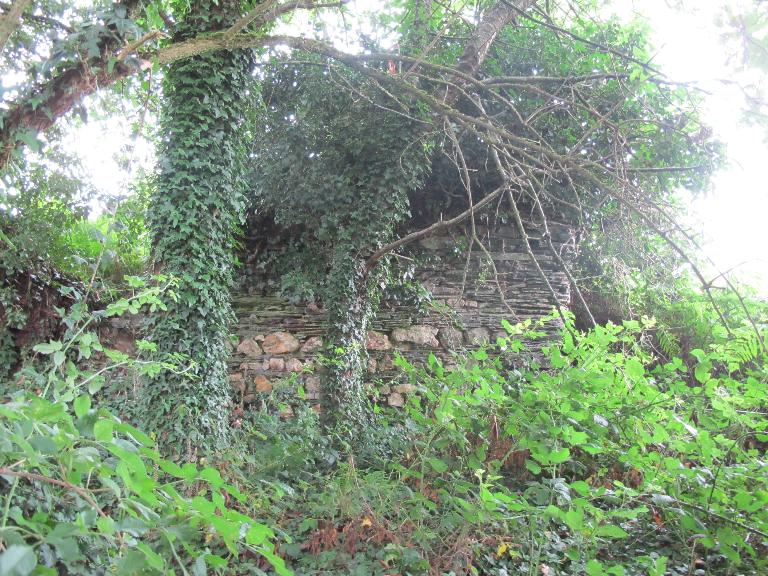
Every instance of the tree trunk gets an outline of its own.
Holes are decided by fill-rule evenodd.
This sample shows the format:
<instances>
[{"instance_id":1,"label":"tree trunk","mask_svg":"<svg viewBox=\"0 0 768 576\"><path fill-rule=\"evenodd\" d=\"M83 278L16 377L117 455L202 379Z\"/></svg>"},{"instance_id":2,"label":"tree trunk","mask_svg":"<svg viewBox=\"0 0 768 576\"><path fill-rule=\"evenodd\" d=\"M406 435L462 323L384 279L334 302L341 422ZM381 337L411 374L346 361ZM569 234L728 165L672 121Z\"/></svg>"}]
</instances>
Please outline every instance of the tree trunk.
<instances>
[{"instance_id":1,"label":"tree trunk","mask_svg":"<svg viewBox=\"0 0 768 576\"><path fill-rule=\"evenodd\" d=\"M229 435L230 392L225 362L228 351L229 326L233 318L230 302L234 247L233 234L242 216L244 205L241 174L249 135L243 120L251 103L253 54L249 49L204 54L172 64L166 73L161 124L164 136L159 153L160 179L147 216L154 239L154 256L158 269L179 279L178 300L169 306L168 311L154 320L152 337L161 355L184 354L194 363L186 375L166 371L150 381L143 396L148 424L168 451L192 457L198 447L215 448L226 446ZM176 38L181 40L207 30L222 29L229 24L227 14L239 14L234 1L197 0Z\"/></svg>"},{"instance_id":2,"label":"tree trunk","mask_svg":"<svg viewBox=\"0 0 768 576\"><path fill-rule=\"evenodd\" d=\"M355 256L356 248L341 244L337 247L332 261L328 284L330 288L325 303L328 314L328 340L334 348L329 351L330 361L325 370L322 386L322 398L323 422L326 428L334 433L355 452L372 420L364 383L367 329L374 310L364 260Z\"/></svg>"}]
</instances>

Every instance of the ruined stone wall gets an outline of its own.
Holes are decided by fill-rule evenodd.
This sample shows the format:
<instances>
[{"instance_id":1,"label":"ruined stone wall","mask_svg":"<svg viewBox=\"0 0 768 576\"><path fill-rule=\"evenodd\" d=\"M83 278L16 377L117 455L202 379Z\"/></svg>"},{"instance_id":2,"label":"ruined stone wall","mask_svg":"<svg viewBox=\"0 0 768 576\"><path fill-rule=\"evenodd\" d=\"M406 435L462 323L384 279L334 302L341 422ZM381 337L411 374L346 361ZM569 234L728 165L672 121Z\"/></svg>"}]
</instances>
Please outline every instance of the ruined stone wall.
<instances>
[{"instance_id":1,"label":"ruined stone wall","mask_svg":"<svg viewBox=\"0 0 768 576\"><path fill-rule=\"evenodd\" d=\"M551 314L554 301L527 253L523 241L513 227L504 225L491 230L478 227L485 251L475 243L470 252L465 230L455 230L423 239L414 249L413 255L417 264L415 276L432 295L431 302L418 308L383 302L368 334L368 378L373 396L380 402L395 406L402 406L412 386L400 381L393 360L397 351L412 362L424 362L431 352L449 366L456 351L475 348L503 333L502 318L514 322L528 318L537 319ZM239 321L235 329L240 342L230 359L230 376L238 401L248 405L279 382L292 377L299 379L307 400L316 404L319 397L318 355L323 351L325 314L316 304L296 305L276 296L257 294L246 282L232 300ZM568 305L569 285L541 231L532 225L528 231L533 251L560 303ZM572 253L573 239L569 228L549 223L554 247L567 262ZM552 320L547 329L555 331L560 323Z\"/></svg>"}]
</instances>

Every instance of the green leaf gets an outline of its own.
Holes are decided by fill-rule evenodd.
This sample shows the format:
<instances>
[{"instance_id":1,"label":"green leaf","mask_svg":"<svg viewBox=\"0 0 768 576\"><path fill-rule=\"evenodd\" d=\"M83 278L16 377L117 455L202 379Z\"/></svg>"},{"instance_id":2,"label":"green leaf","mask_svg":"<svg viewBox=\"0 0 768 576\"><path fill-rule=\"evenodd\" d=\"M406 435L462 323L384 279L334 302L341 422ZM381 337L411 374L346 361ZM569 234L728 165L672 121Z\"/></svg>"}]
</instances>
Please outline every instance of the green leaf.
<instances>
[{"instance_id":1,"label":"green leaf","mask_svg":"<svg viewBox=\"0 0 768 576\"><path fill-rule=\"evenodd\" d=\"M602 563L595 559L591 559L585 564L586 572L588 576L601 576L605 574Z\"/></svg>"},{"instance_id":2,"label":"green leaf","mask_svg":"<svg viewBox=\"0 0 768 576\"><path fill-rule=\"evenodd\" d=\"M576 509L572 508L565 512L563 518L566 524L571 530L575 531L582 530L584 523L584 510L580 508Z\"/></svg>"},{"instance_id":3,"label":"green leaf","mask_svg":"<svg viewBox=\"0 0 768 576\"><path fill-rule=\"evenodd\" d=\"M180 466L174 462L163 459L160 459L157 463L159 468L168 474L178 478L185 478L186 476L184 472Z\"/></svg>"},{"instance_id":4,"label":"green leaf","mask_svg":"<svg viewBox=\"0 0 768 576\"><path fill-rule=\"evenodd\" d=\"M540 465L534 461L530 459L526 459L525 464L526 469L533 474L536 475L540 473L542 469Z\"/></svg>"},{"instance_id":5,"label":"green leaf","mask_svg":"<svg viewBox=\"0 0 768 576\"><path fill-rule=\"evenodd\" d=\"M280 576L293 576L293 572L287 568L284 559L263 547L258 549L258 552L271 564L275 571Z\"/></svg>"},{"instance_id":6,"label":"green leaf","mask_svg":"<svg viewBox=\"0 0 768 576\"><path fill-rule=\"evenodd\" d=\"M161 556L149 548L149 546L143 542L138 542L137 547L144 555L146 559L149 566L159 571L163 570L165 566L165 562Z\"/></svg>"},{"instance_id":7,"label":"green leaf","mask_svg":"<svg viewBox=\"0 0 768 576\"><path fill-rule=\"evenodd\" d=\"M108 516L103 517L99 517L96 522L96 525L100 533L110 536L115 533L115 523L113 519Z\"/></svg>"},{"instance_id":8,"label":"green leaf","mask_svg":"<svg viewBox=\"0 0 768 576\"><path fill-rule=\"evenodd\" d=\"M98 393L104 385L105 381L102 377L97 377L89 381L88 386L88 393L92 395Z\"/></svg>"},{"instance_id":9,"label":"green leaf","mask_svg":"<svg viewBox=\"0 0 768 576\"><path fill-rule=\"evenodd\" d=\"M705 385L711 378L710 372L712 368L712 364L708 361L698 363L695 368L694 373L696 380Z\"/></svg>"},{"instance_id":10,"label":"green leaf","mask_svg":"<svg viewBox=\"0 0 768 576\"><path fill-rule=\"evenodd\" d=\"M628 535L628 533L618 526L612 525L603 525L598 527L596 531L597 536L612 538L626 538Z\"/></svg>"},{"instance_id":11,"label":"green leaf","mask_svg":"<svg viewBox=\"0 0 768 576\"><path fill-rule=\"evenodd\" d=\"M250 545L259 545L273 536L273 532L266 525L255 523L248 530L246 534L246 542ZM316 520L315 525L316 527Z\"/></svg>"},{"instance_id":12,"label":"green leaf","mask_svg":"<svg viewBox=\"0 0 768 576\"><path fill-rule=\"evenodd\" d=\"M56 351L53 355L53 359L54 365L58 367L59 366L65 361L66 357L64 352L62 351Z\"/></svg>"},{"instance_id":13,"label":"green leaf","mask_svg":"<svg viewBox=\"0 0 768 576\"><path fill-rule=\"evenodd\" d=\"M214 488L218 488L224 483L218 470L208 467L201 471L200 475L200 479L204 480L210 483Z\"/></svg>"},{"instance_id":14,"label":"green leaf","mask_svg":"<svg viewBox=\"0 0 768 576\"><path fill-rule=\"evenodd\" d=\"M131 437L140 444L146 447L152 447L155 443L148 435L127 423L118 423L114 426L116 430Z\"/></svg>"},{"instance_id":15,"label":"green leaf","mask_svg":"<svg viewBox=\"0 0 768 576\"><path fill-rule=\"evenodd\" d=\"M97 421L94 425L94 437L97 441L106 442L111 442L113 438L113 433L114 423L112 420L104 418Z\"/></svg>"},{"instance_id":16,"label":"green leaf","mask_svg":"<svg viewBox=\"0 0 768 576\"><path fill-rule=\"evenodd\" d=\"M75 413L78 418L82 418L84 416L88 413L91 407L91 399L89 395L81 395L74 400L73 405Z\"/></svg>"},{"instance_id":17,"label":"green leaf","mask_svg":"<svg viewBox=\"0 0 768 576\"><path fill-rule=\"evenodd\" d=\"M37 558L34 549L28 545L12 544L0 556L0 574L7 576L25 576L31 573L35 568L37 564Z\"/></svg>"},{"instance_id":18,"label":"green leaf","mask_svg":"<svg viewBox=\"0 0 768 576\"><path fill-rule=\"evenodd\" d=\"M570 457L570 452L568 448L564 448L559 450L550 452L546 457L549 462L553 464L560 464L566 462Z\"/></svg>"},{"instance_id":19,"label":"green leaf","mask_svg":"<svg viewBox=\"0 0 768 576\"><path fill-rule=\"evenodd\" d=\"M642 379L645 373L645 370L642 363L635 359L631 358L626 362L625 367L625 371L628 376L634 380L638 380Z\"/></svg>"},{"instance_id":20,"label":"green leaf","mask_svg":"<svg viewBox=\"0 0 768 576\"><path fill-rule=\"evenodd\" d=\"M447 471L448 467L446 463L442 460L437 458L430 457L427 461L433 470L438 473L442 473Z\"/></svg>"},{"instance_id":21,"label":"green leaf","mask_svg":"<svg viewBox=\"0 0 768 576\"><path fill-rule=\"evenodd\" d=\"M222 539L227 547L234 553L235 553L234 543L236 542L239 536L240 524L239 522L233 522L219 516L212 515L207 519Z\"/></svg>"},{"instance_id":22,"label":"green leaf","mask_svg":"<svg viewBox=\"0 0 768 576\"><path fill-rule=\"evenodd\" d=\"M584 481L575 481L569 484L570 488L575 491L581 496L586 496L590 494L590 486Z\"/></svg>"},{"instance_id":23,"label":"green leaf","mask_svg":"<svg viewBox=\"0 0 768 576\"><path fill-rule=\"evenodd\" d=\"M63 346L60 341L49 341L51 342L35 345L33 348L34 351L40 353L48 355L56 352L61 350Z\"/></svg>"}]
</instances>

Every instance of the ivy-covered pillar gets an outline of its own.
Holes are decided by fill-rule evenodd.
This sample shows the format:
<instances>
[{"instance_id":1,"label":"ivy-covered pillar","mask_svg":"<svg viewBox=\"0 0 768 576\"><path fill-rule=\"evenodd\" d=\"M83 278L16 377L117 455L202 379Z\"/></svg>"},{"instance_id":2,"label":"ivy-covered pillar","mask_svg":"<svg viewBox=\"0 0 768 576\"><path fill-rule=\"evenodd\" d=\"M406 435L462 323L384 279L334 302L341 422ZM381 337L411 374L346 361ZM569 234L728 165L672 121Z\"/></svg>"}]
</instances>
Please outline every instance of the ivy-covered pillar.
<instances>
[{"instance_id":1,"label":"ivy-covered pillar","mask_svg":"<svg viewBox=\"0 0 768 576\"><path fill-rule=\"evenodd\" d=\"M363 379L367 357L366 346L368 324L375 311L375 291L370 289L371 283L366 273L365 261L356 256L359 248L348 243L338 243L331 258L324 304L328 310L327 338L331 347L328 365L325 370L321 391L323 422L328 430L332 430L337 437L354 449L371 424L371 414Z\"/></svg>"},{"instance_id":2,"label":"ivy-covered pillar","mask_svg":"<svg viewBox=\"0 0 768 576\"><path fill-rule=\"evenodd\" d=\"M244 198L241 186L248 131L245 125L253 89L252 68L255 58L249 49L208 53L174 63L166 72L161 120L162 140L159 150L159 179L148 213L148 221L153 235L156 270L178 278L177 298L162 315L153 318L151 329L159 354L182 354L181 365L191 362L191 367L182 373L167 371L151 379L143 391L144 415L148 425L169 452L190 457L199 448L214 448L226 445L228 438L230 393L225 363L230 324L233 318L229 294L232 281L234 233L244 211ZM194 0L174 39L180 41L204 32L226 29L240 12L240 0Z\"/></svg>"}]
</instances>

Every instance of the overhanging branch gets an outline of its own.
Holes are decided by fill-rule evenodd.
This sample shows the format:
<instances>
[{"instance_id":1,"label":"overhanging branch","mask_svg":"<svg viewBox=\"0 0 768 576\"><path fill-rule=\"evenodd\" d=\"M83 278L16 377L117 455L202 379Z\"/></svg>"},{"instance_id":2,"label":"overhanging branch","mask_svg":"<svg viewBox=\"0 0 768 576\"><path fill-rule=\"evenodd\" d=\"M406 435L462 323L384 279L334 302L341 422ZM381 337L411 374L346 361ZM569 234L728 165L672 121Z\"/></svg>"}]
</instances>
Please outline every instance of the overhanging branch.
<instances>
[{"instance_id":1,"label":"overhanging branch","mask_svg":"<svg viewBox=\"0 0 768 576\"><path fill-rule=\"evenodd\" d=\"M411 233L393 242L386 245L379 249L370 256L366 262L366 272L370 271L381 258L397 249L442 230L451 227L460 223L489 204L503 193L506 188L506 184L496 189L484 198L476 203L470 208L448 220L440 220L425 228Z\"/></svg>"}]
</instances>

